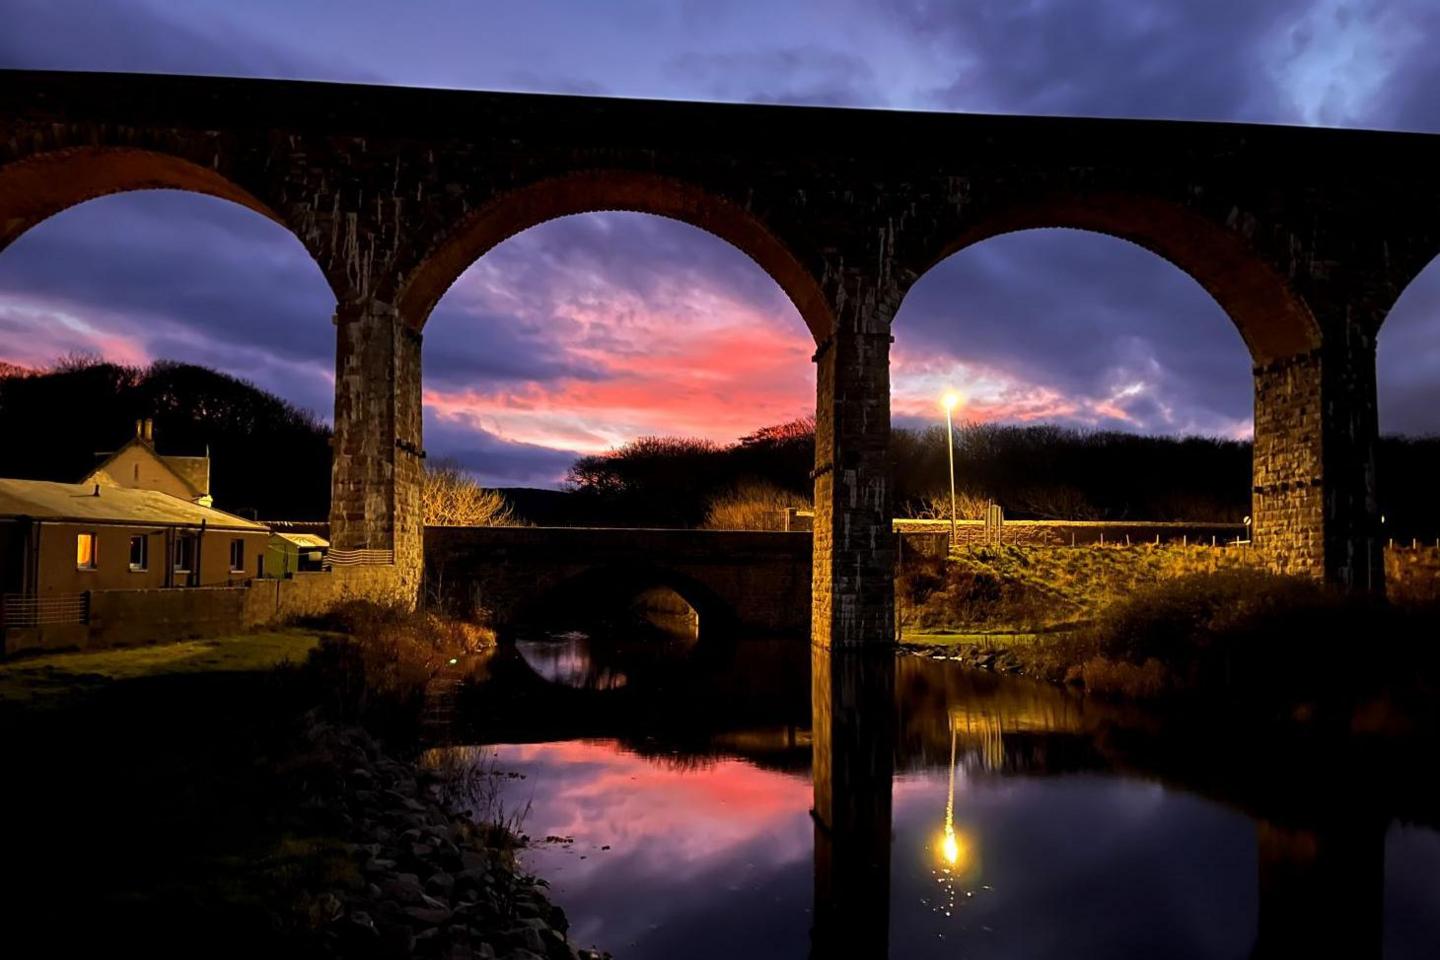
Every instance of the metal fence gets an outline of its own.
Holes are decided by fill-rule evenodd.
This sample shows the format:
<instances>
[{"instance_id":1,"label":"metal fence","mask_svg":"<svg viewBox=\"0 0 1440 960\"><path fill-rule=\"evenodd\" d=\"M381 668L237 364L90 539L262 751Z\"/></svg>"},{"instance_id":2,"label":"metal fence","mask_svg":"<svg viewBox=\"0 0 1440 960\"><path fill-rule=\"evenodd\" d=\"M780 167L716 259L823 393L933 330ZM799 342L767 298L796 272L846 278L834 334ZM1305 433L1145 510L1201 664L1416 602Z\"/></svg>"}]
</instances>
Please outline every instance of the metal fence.
<instances>
[{"instance_id":1,"label":"metal fence","mask_svg":"<svg viewBox=\"0 0 1440 960\"><path fill-rule=\"evenodd\" d=\"M339 550L331 548L328 552L323 563L323 569L329 569L336 566L388 565L394 563L394 551L390 549L365 549Z\"/></svg>"},{"instance_id":2,"label":"metal fence","mask_svg":"<svg viewBox=\"0 0 1440 960\"><path fill-rule=\"evenodd\" d=\"M39 596L7 594L0 601L0 623L5 627L31 627L50 624L85 624L89 622L90 598L88 593Z\"/></svg>"}]
</instances>

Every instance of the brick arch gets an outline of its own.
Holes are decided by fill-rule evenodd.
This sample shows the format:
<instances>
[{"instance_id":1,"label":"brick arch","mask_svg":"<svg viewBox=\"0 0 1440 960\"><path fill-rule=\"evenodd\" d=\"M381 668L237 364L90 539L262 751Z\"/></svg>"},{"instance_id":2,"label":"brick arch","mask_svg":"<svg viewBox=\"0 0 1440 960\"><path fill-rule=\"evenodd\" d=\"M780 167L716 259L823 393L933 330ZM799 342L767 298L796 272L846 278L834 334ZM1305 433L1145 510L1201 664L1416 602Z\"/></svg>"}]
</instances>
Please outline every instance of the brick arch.
<instances>
[{"instance_id":1,"label":"brick arch","mask_svg":"<svg viewBox=\"0 0 1440 960\"><path fill-rule=\"evenodd\" d=\"M1162 198L1136 194L1108 193L1055 197L995 207L973 219L958 234L915 258L917 278L951 255L994 236L1032 229L1071 229L1107 235L1133 243L1161 257L1194 279L1221 307L1236 326L1258 366L1310 352L1321 345L1321 329L1310 309L1288 280L1234 230L1193 209Z\"/></svg>"},{"instance_id":2,"label":"brick arch","mask_svg":"<svg viewBox=\"0 0 1440 960\"><path fill-rule=\"evenodd\" d=\"M205 195L232 202L282 226L305 248L333 291L341 289L291 225L267 203L219 171L173 154L143 148L92 146L56 150L32 155L0 166L0 252L30 228L66 210L100 197L143 190L174 190Z\"/></svg>"},{"instance_id":3,"label":"brick arch","mask_svg":"<svg viewBox=\"0 0 1440 960\"><path fill-rule=\"evenodd\" d=\"M748 256L784 290L819 343L830 335L834 318L818 283L796 256L757 216L716 194L682 180L660 175L622 170L587 170L541 180L502 193L469 214L434 245L404 280L396 298L401 315L417 328L423 326L439 299L469 266L502 241L544 222L574 214L610 211L647 213L683 222L722 238Z\"/></svg>"}]
</instances>

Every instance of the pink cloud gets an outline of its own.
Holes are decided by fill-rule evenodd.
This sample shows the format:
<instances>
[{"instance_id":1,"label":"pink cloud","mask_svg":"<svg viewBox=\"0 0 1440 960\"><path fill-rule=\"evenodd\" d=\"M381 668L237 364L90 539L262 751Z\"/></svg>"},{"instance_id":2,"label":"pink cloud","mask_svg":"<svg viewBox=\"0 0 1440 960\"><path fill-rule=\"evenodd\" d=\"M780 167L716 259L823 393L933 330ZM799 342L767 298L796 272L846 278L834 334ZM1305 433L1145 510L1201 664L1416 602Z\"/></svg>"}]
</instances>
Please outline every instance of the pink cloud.
<instances>
[{"instance_id":1,"label":"pink cloud","mask_svg":"<svg viewBox=\"0 0 1440 960\"><path fill-rule=\"evenodd\" d=\"M120 364L143 365L151 360L142 338L123 331L134 324L126 318L86 309L83 316L65 304L44 299L0 294L0 332L4 333L0 359L31 368L45 369L63 356L74 353L95 354Z\"/></svg>"}]
</instances>

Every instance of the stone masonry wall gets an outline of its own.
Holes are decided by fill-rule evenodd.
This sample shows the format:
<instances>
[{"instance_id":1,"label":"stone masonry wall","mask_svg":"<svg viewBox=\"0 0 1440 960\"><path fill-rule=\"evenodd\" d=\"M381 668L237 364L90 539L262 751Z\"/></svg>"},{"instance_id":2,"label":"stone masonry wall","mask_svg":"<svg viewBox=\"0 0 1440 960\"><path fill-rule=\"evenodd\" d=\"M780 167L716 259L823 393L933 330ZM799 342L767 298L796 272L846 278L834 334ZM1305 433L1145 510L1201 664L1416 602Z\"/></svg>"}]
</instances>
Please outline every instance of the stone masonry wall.
<instances>
[{"instance_id":1,"label":"stone masonry wall","mask_svg":"<svg viewBox=\"0 0 1440 960\"><path fill-rule=\"evenodd\" d=\"M1285 573L1322 575L1324 570L1321 371L1318 351L1255 370L1255 399L1253 487L1253 526L1255 547L1269 556L1276 569Z\"/></svg>"}]
</instances>

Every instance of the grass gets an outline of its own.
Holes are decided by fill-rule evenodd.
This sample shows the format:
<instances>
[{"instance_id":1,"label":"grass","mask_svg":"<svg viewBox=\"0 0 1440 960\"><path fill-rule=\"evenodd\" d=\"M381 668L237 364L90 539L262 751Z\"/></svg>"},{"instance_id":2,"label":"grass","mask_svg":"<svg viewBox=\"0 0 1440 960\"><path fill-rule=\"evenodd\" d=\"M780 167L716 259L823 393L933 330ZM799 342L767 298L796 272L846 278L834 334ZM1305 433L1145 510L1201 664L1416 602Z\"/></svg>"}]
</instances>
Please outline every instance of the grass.
<instances>
[{"instance_id":1,"label":"grass","mask_svg":"<svg viewBox=\"0 0 1440 960\"><path fill-rule=\"evenodd\" d=\"M897 609L906 642L920 634L954 633L1037 632L1085 623L1116 602L1184 575L1247 568L1253 557L1244 549L1149 544L1128 546L1056 547L987 546L963 548L944 560L931 559L909 562L897 578Z\"/></svg>"},{"instance_id":2,"label":"grass","mask_svg":"<svg viewBox=\"0 0 1440 960\"><path fill-rule=\"evenodd\" d=\"M61 699L80 695L120 681L183 674L269 671L284 664L301 664L318 645L323 635L318 631L282 630L234 635L219 638L85 652L56 653L0 662L0 700L15 703Z\"/></svg>"}]
</instances>

